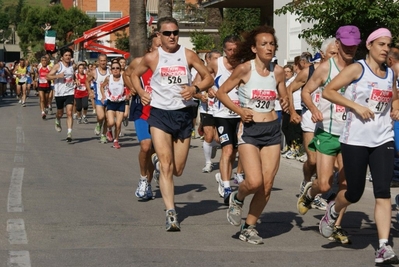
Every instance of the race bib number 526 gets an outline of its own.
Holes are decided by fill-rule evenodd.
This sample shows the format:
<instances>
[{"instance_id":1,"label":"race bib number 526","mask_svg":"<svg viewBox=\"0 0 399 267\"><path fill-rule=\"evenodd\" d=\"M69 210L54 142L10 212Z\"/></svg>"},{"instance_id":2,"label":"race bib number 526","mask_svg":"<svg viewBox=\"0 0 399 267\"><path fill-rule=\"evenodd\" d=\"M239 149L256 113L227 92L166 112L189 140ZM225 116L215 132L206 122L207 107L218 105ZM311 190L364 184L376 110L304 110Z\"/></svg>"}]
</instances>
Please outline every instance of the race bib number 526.
<instances>
[{"instance_id":1,"label":"race bib number 526","mask_svg":"<svg viewBox=\"0 0 399 267\"><path fill-rule=\"evenodd\" d=\"M188 84L188 72L185 66L173 66L167 67L165 66L160 68L161 82L162 85L179 85Z\"/></svg>"}]
</instances>

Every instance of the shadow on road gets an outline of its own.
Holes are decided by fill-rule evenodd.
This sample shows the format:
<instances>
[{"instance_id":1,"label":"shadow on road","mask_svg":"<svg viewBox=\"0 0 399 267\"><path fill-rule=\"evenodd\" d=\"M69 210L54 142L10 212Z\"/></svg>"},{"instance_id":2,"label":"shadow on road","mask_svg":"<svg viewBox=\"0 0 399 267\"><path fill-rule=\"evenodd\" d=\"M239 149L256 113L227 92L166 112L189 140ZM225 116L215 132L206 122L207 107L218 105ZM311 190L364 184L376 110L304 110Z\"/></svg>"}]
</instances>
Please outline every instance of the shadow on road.
<instances>
[{"instance_id":1,"label":"shadow on road","mask_svg":"<svg viewBox=\"0 0 399 267\"><path fill-rule=\"evenodd\" d=\"M186 218L194 216L198 216L213 212L217 210L221 207L225 205L215 200L203 200L199 202L176 202L176 206L177 204L176 210L179 216L179 220L182 222Z\"/></svg>"}]
</instances>

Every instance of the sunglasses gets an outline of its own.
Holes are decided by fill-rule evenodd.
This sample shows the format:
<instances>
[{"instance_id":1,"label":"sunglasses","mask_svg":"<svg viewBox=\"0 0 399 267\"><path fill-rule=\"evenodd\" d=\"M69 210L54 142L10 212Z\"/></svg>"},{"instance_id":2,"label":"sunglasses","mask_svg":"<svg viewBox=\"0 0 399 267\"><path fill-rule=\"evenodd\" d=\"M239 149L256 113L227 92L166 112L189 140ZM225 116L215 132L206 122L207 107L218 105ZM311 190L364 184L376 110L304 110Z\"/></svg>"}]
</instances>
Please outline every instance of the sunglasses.
<instances>
[{"instance_id":1,"label":"sunglasses","mask_svg":"<svg viewBox=\"0 0 399 267\"><path fill-rule=\"evenodd\" d=\"M171 36L172 32L174 36L180 35L179 34L179 30L174 30L176 31L166 31L160 32L162 35L167 36Z\"/></svg>"},{"instance_id":2,"label":"sunglasses","mask_svg":"<svg viewBox=\"0 0 399 267\"><path fill-rule=\"evenodd\" d=\"M112 67L111 70L119 70L121 68L117 67Z\"/></svg>"}]
</instances>

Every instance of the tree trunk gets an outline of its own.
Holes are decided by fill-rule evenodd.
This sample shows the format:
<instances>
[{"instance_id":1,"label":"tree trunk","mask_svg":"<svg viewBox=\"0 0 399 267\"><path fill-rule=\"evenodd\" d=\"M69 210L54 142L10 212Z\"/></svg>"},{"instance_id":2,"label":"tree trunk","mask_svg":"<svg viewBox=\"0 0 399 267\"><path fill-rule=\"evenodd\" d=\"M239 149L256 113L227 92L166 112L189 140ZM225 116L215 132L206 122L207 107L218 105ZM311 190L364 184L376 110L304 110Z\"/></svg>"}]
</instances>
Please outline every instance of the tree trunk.
<instances>
[{"instance_id":1,"label":"tree trunk","mask_svg":"<svg viewBox=\"0 0 399 267\"><path fill-rule=\"evenodd\" d=\"M173 1L171 0L159 0L158 11L158 19L162 18L163 17L172 17Z\"/></svg>"},{"instance_id":2,"label":"tree trunk","mask_svg":"<svg viewBox=\"0 0 399 267\"><path fill-rule=\"evenodd\" d=\"M130 0L130 16L129 39L129 43L130 59L143 56L146 50L147 31L146 12L146 8L144 0Z\"/></svg>"}]
</instances>

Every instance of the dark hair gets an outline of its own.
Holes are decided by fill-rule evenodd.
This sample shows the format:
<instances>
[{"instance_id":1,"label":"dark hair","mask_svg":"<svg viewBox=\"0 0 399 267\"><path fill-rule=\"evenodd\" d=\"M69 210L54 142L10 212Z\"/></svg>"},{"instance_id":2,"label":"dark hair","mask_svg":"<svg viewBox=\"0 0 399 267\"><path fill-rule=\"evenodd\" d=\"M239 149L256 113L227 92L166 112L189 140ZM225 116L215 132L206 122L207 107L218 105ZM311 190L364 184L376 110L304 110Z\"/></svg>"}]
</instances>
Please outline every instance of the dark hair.
<instances>
[{"instance_id":1,"label":"dark hair","mask_svg":"<svg viewBox=\"0 0 399 267\"><path fill-rule=\"evenodd\" d=\"M160 18L157 22L157 31L161 31L160 30L163 24L168 23L172 23L176 25L177 27L179 26L177 20L172 17L164 17Z\"/></svg>"},{"instance_id":2,"label":"dark hair","mask_svg":"<svg viewBox=\"0 0 399 267\"><path fill-rule=\"evenodd\" d=\"M294 59L294 65L296 65L296 66L300 65L300 61L301 57L300 56L296 56Z\"/></svg>"},{"instance_id":3,"label":"dark hair","mask_svg":"<svg viewBox=\"0 0 399 267\"><path fill-rule=\"evenodd\" d=\"M155 32L156 33L152 33L147 39L147 43L146 52L150 52L152 45L153 39L157 37L157 33Z\"/></svg>"},{"instance_id":4,"label":"dark hair","mask_svg":"<svg viewBox=\"0 0 399 267\"><path fill-rule=\"evenodd\" d=\"M236 35L228 35L230 36L226 36L223 40L223 48L227 47L225 45L227 42L228 44L228 42L237 44L241 42L241 39Z\"/></svg>"},{"instance_id":5,"label":"dark hair","mask_svg":"<svg viewBox=\"0 0 399 267\"><path fill-rule=\"evenodd\" d=\"M245 41L241 43L239 43L236 53L234 53L230 62L233 67L235 67L242 63L255 58L256 54L252 52L252 47L256 47L256 36L263 33L267 33L272 34L275 42L276 51L278 47L278 46L274 28L270 26L258 26L253 30L248 33L244 36Z\"/></svg>"},{"instance_id":6,"label":"dark hair","mask_svg":"<svg viewBox=\"0 0 399 267\"><path fill-rule=\"evenodd\" d=\"M72 49L68 47L66 48L64 48L60 50L60 55L63 56L64 56L65 53L69 52L71 53L71 57L73 57L74 53Z\"/></svg>"},{"instance_id":7,"label":"dark hair","mask_svg":"<svg viewBox=\"0 0 399 267\"><path fill-rule=\"evenodd\" d=\"M112 65L117 64L121 69L121 66L119 62L117 61L111 63L111 67L112 69Z\"/></svg>"},{"instance_id":8,"label":"dark hair","mask_svg":"<svg viewBox=\"0 0 399 267\"><path fill-rule=\"evenodd\" d=\"M283 69L288 68L292 71L290 72L293 72L293 66L290 64L288 64L284 66Z\"/></svg>"}]
</instances>

